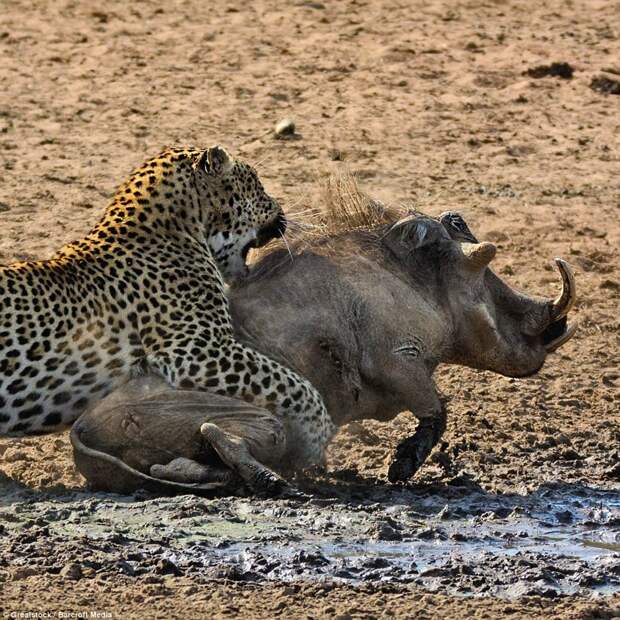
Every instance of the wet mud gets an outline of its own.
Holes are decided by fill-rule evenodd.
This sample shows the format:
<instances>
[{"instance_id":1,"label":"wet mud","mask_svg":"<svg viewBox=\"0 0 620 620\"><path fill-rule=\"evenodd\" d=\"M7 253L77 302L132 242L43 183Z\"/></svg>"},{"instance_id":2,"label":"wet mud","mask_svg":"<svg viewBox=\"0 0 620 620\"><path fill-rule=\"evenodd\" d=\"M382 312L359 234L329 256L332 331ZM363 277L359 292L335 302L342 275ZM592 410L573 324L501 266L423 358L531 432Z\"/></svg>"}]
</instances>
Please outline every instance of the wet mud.
<instances>
[{"instance_id":1,"label":"wet mud","mask_svg":"<svg viewBox=\"0 0 620 620\"><path fill-rule=\"evenodd\" d=\"M3 499L0 508L0 568L11 581L33 574L61 575L74 580L122 575L138 579L161 575L187 576L199 581L226 580L246 582L334 582L344 584L408 584L448 595L493 596L510 599L526 596L556 597L561 594L606 595L620 592L620 491L577 484L546 484L527 494L488 493L466 477L455 477L446 484L403 487L307 481L301 485L306 494L299 499L276 500L245 497L202 498L189 495L162 498L148 495L126 496L86 493L40 494L18 489Z\"/></svg>"}]
</instances>

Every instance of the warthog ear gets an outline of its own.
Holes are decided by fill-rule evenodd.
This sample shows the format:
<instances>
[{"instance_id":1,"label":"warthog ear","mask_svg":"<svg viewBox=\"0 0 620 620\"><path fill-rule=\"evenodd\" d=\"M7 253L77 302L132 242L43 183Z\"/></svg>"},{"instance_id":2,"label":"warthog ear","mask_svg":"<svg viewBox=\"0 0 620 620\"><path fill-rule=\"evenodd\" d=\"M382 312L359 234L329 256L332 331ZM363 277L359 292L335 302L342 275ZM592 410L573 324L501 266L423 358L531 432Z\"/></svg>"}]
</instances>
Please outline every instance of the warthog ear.
<instances>
[{"instance_id":1,"label":"warthog ear","mask_svg":"<svg viewBox=\"0 0 620 620\"><path fill-rule=\"evenodd\" d=\"M466 265L471 269L476 271L485 269L495 256L497 249L494 244L487 242L483 242L481 243L461 243L461 248Z\"/></svg>"},{"instance_id":2,"label":"warthog ear","mask_svg":"<svg viewBox=\"0 0 620 620\"><path fill-rule=\"evenodd\" d=\"M430 245L435 243L442 239L450 239L443 226L437 221L429 217L416 215L414 214L401 219L391 226L386 235L386 240L391 244L396 243L406 247L409 251L418 249L424 246Z\"/></svg>"},{"instance_id":3,"label":"warthog ear","mask_svg":"<svg viewBox=\"0 0 620 620\"><path fill-rule=\"evenodd\" d=\"M218 145L206 149L201 156L199 164L199 168L209 175L218 177L226 175L232 168L234 164L232 157L224 148Z\"/></svg>"}]
</instances>

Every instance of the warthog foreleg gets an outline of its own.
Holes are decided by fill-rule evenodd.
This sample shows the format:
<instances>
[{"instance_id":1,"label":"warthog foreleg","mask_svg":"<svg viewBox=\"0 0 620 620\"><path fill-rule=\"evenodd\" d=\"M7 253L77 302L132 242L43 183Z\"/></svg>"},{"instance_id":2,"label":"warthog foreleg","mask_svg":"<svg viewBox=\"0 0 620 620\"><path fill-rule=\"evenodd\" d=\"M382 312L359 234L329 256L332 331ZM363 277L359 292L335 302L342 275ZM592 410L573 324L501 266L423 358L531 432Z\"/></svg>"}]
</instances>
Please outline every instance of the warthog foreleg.
<instances>
[{"instance_id":1,"label":"warthog foreleg","mask_svg":"<svg viewBox=\"0 0 620 620\"><path fill-rule=\"evenodd\" d=\"M380 363L373 368L376 377L375 384L381 385L386 394L390 394L396 401L397 411L411 411L419 420L415 433L398 444L393 460L388 469L388 478L391 483L405 481L411 478L423 464L445 431L447 414L433 381L431 373L422 360L418 359L420 343L414 346L405 340L405 345L399 345L391 351L391 355L383 357ZM403 338L397 334L389 337L388 341L402 342Z\"/></svg>"}]
</instances>

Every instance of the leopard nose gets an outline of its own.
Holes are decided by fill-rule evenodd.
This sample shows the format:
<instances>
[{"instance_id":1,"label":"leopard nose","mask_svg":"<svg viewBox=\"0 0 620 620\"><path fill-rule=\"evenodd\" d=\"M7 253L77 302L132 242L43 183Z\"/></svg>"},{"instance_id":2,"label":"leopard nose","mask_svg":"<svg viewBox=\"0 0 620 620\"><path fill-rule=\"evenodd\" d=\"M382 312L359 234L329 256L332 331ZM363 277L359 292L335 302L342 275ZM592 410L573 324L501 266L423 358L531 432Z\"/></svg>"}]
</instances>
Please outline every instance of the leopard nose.
<instances>
[{"instance_id":1,"label":"leopard nose","mask_svg":"<svg viewBox=\"0 0 620 620\"><path fill-rule=\"evenodd\" d=\"M256 243L256 247L260 247L273 239L283 235L286 230L287 224L285 217L281 212L273 221L266 225L258 231Z\"/></svg>"}]
</instances>

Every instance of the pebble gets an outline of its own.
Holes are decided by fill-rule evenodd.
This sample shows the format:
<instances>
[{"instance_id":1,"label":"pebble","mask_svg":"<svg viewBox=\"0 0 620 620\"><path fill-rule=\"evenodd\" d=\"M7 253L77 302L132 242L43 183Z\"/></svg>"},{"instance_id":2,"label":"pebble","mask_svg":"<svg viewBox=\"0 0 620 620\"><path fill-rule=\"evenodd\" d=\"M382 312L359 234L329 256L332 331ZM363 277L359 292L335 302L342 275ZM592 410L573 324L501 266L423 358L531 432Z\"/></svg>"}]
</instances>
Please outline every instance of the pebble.
<instances>
[{"instance_id":1,"label":"pebble","mask_svg":"<svg viewBox=\"0 0 620 620\"><path fill-rule=\"evenodd\" d=\"M178 566L171 561L163 557L156 565L156 572L163 575L168 574L177 576L183 573Z\"/></svg>"},{"instance_id":2,"label":"pebble","mask_svg":"<svg viewBox=\"0 0 620 620\"><path fill-rule=\"evenodd\" d=\"M402 535L400 531L400 525L391 519L388 518L380 522L374 524L369 527L366 533L375 540L386 541L402 540Z\"/></svg>"},{"instance_id":3,"label":"pebble","mask_svg":"<svg viewBox=\"0 0 620 620\"><path fill-rule=\"evenodd\" d=\"M82 568L79 563L72 562L67 564L61 569L60 574L64 578L76 581L80 580L83 576Z\"/></svg>"},{"instance_id":4,"label":"pebble","mask_svg":"<svg viewBox=\"0 0 620 620\"><path fill-rule=\"evenodd\" d=\"M28 566L18 566L12 573L12 580L17 581L25 579L28 577L38 574L39 571L36 568Z\"/></svg>"},{"instance_id":5,"label":"pebble","mask_svg":"<svg viewBox=\"0 0 620 620\"><path fill-rule=\"evenodd\" d=\"M616 463L616 464L607 469L604 473L605 477L609 479L620 480L620 463Z\"/></svg>"},{"instance_id":6,"label":"pebble","mask_svg":"<svg viewBox=\"0 0 620 620\"><path fill-rule=\"evenodd\" d=\"M508 241L509 238L507 234L501 231L492 230L488 232L486 236L490 241L499 242L503 242Z\"/></svg>"},{"instance_id":7,"label":"pebble","mask_svg":"<svg viewBox=\"0 0 620 620\"><path fill-rule=\"evenodd\" d=\"M284 118L277 123L274 130L276 137L280 138L284 138L289 137L295 135L296 131L296 126L294 121L290 118Z\"/></svg>"},{"instance_id":8,"label":"pebble","mask_svg":"<svg viewBox=\"0 0 620 620\"><path fill-rule=\"evenodd\" d=\"M610 279L606 279L600 284L600 288L618 291L620 290L620 284L616 281Z\"/></svg>"},{"instance_id":9,"label":"pebble","mask_svg":"<svg viewBox=\"0 0 620 620\"><path fill-rule=\"evenodd\" d=\"M4 456L4 461L8 463L26 460L27 458L26 454L22 451L14 448L10 448L5 451Z\"/></svg>"},{"instance_id":10,"label":"pebble","mask_svg":"<svg viewBox=\"0 0 620 620\"><path fill-rule=\"evenodd\" d=\"M566 460L578 460L582 458L580 454L573 449L572 448L569 448L562 450L559 455L561 459Z\"/></svg>"},{"instance_id":11,"label":"pebble","mask_svg":"<svg viewBox=\"0 0 620 620\"><path fill-rule=\"evenodd\" d=\"M569 510L565 510L563 511L559 511L555 513L555 516L559 523L563 524L567 524L572 523L573 519L573 515Z\"/></svg>"}]
</instances>

